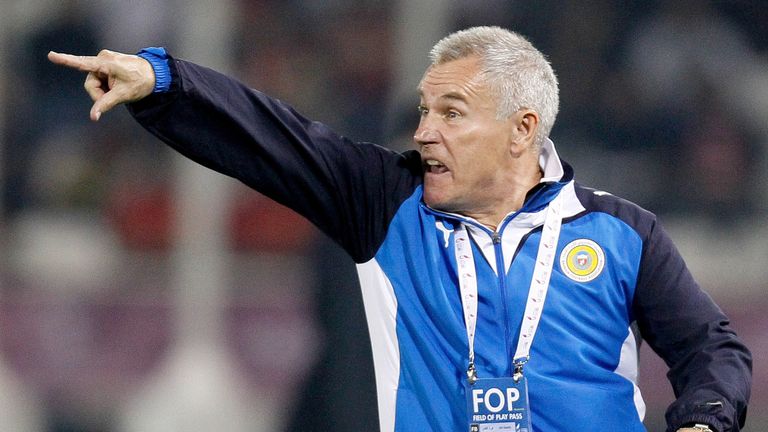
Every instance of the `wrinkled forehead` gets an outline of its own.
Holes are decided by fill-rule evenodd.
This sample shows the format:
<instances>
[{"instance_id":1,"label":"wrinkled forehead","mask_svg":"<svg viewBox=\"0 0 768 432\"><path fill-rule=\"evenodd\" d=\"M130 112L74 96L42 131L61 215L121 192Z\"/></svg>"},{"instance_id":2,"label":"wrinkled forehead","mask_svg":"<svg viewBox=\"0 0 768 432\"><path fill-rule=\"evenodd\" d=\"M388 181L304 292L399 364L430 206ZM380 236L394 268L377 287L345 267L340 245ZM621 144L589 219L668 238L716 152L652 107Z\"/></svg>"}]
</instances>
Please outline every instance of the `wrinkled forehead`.
<instances>
[{"instance_id":1,"label":"wrinkled forehead","mask_svg":"<svg viewBox=\"0 0 768 432\"><path fill-rule=\"evenodd\" d=\"M478 92L481 88L485 87L485 82L481 74L481 70L478 57L468 57L429 66L425 72L418 86L417 91L421 98L428 97L439 97L460 98Z\"/></svg>"}]
</instances>

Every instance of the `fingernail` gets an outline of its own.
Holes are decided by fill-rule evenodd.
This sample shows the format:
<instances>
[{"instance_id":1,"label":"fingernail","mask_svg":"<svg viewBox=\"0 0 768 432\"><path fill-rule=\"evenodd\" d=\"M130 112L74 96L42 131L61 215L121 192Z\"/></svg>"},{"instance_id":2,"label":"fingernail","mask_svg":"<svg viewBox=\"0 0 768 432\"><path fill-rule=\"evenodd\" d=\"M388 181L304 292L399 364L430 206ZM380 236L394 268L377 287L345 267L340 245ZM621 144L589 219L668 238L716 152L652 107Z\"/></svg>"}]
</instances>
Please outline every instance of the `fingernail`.
<instances>
[{"instance_id":1,"label":"fingernail","mask_svg":"<svg viewBox=\"0 0 768 432\"><path fill-rule=\"evenodd\" d=\"M95 115L96 120L97 122L100 118L102 114L100 111L97 111Z\"/></svg>"}]
</instances>

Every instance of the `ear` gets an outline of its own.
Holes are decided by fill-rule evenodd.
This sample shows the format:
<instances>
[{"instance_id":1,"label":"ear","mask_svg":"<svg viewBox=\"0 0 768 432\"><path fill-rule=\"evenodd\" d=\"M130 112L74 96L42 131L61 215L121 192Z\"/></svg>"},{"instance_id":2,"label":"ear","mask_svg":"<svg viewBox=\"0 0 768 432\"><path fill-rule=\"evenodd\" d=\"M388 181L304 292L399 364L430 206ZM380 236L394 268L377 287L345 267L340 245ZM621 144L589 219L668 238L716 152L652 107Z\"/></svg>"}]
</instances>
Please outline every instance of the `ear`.
<instances>
[{"instance_id":1,"label":"ear","mask_svg":"<svg viewBox=\"0 0 768 432\"><path fill-rule=\"evenodd\" d=\"M512 122L511 141L511 153L518 155L526 151L535 147L535 140L539 125L539 115L535 111L528 109L520 109L509 118Z\"/></svg>"}]
</instances>

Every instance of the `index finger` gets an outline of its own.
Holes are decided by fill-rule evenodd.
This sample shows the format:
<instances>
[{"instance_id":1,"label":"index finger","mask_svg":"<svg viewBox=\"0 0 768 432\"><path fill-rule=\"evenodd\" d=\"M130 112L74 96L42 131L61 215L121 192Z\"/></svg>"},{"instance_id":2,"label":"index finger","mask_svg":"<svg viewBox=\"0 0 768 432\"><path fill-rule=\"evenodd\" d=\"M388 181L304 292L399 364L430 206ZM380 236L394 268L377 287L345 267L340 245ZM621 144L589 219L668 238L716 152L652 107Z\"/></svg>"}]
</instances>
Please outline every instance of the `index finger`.
<instances>
[{"instance_id":1,"label":"index finger","mask_svg":"<svg viewBox=\"0 0 768 432\"><path fill-rule=\"evenodd\" d=\"M100 68L100 62L98 58L93 56L78 56L50 51L48 54L48 59L52 62L56 64L76 69L85 72L97 72Z\"/></svg>"}]
</instances>

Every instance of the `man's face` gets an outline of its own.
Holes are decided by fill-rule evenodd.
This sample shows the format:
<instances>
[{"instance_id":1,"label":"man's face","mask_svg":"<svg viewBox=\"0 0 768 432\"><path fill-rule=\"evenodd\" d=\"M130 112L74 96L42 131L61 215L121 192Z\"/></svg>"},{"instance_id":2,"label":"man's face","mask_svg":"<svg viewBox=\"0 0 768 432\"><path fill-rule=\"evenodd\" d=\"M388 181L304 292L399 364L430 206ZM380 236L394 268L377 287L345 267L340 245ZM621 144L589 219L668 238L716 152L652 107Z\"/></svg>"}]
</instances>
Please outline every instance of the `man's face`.
<instances>
[{"instance_id":1,"label":"man's face","mask_svg":"<svg viewBox=\"0 0 768 432\"><path fill-rule=\"evenodd\" d=\"M501 203L509 189L510 164L512 159L510 148L515 132L513 116L509 119L497 120L497 105L488 88L477 75L480 69L479 58L469 57L430 67L426 72L420 85L420 108L421 120L413 138L420 149L424 166L424 202L434 209L473 216L479 213L490 211Z\"/></svg>"}]
</instances>

